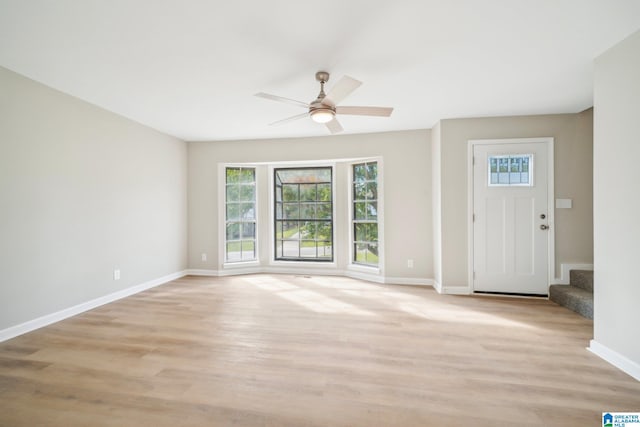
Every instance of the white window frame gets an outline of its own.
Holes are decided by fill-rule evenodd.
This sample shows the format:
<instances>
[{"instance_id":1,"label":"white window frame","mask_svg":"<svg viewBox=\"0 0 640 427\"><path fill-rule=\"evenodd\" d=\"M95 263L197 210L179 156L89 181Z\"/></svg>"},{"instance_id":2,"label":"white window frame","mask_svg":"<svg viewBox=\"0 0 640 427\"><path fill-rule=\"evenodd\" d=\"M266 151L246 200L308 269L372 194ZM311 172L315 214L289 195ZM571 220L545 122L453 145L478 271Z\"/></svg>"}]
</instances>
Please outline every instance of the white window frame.
<instances>
[{"instance_id":1,"label":"white window frame","mask_svg":"<svg viewBox=\"0 0 640 427\"><path fill-rule=\"evenodd\" d=\"M349 261L347 267L348 270L369 274L384 275L385 256L384 231L384 167L382 157L373 157L352 160L346 163L348 170L348 178L347 182L348 188L347 192L348 210L348 218L349 240L348 244L349 248ZM354 165L364 163L373 163L377 163L378 209L378 216L377 220L378 228L378 244L379 258L377 266L356 263L354 260L355 231L353 217L354 219L354 212L353 185L354 181L353 170Z\"/></svg>"},{"instance_id":2,"label":"white window frame","mask_svg":"<svg viewBox=\"0 0 640 427\"><path fill-rule=\"evenodd\" d=\"M261 242L260 235L260 218L259 189L259 166L255 164L239 163L220 163L218 166L218 213L219 222L218 237L219 246L218 251L220 264L224 269L243 268L260 265L260 254L259 250ZM227 256L226 252L227 248L226 229L226 168L252 168L255 172L255 216L256 220L255 227L255 260L227 261Z\"/></svg>"}]
</instances>

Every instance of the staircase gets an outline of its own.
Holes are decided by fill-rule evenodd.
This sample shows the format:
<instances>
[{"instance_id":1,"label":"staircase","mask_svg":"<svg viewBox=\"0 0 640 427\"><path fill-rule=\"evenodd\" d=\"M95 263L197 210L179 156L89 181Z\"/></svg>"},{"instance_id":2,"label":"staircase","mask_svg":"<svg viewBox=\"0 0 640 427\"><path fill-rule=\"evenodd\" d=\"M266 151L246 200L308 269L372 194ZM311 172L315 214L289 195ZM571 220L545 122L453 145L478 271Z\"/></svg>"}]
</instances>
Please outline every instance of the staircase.
<instances>
[{"instance_id":1,"label":"staircase","mask_svg":"<svg viewBox=\"0 0 640 427\"><path fill-rule=\"evenodd\" d=\"M549 299L554 302L562 306L566 307L587 318L593 319L593 290L594 280L593 271L585 270L570 270L570 285L551 285L549 288Z\"/></svg>"}]
</instances>

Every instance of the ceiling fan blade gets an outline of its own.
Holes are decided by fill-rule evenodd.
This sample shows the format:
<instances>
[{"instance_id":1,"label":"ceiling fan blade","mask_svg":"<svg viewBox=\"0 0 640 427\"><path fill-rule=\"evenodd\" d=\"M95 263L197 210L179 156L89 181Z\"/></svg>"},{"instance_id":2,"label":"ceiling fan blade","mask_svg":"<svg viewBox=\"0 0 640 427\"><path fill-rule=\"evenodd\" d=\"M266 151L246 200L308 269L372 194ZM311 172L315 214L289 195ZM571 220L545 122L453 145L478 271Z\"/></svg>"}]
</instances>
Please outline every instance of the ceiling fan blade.
<instances>
[{"instance_id":1,"label":"ceiling fan blade","mask_svg":"<svg viewBox=\"0 0 640 427\"><path fill-rule=\"evenodd\" d=\"M291 99L270 94L259 92L261 93L257 93L253 96L255 96L267 99L290 104L298 106L304 108L309 108L309 104L299 101Z\"/></svg>"},{"instance_id":2,"label":"ceiling fan blade","mask_svg":"<svg viewBox=\"0 0 640 427\"><path fill-rule=\"evenodd\" d=\"M323 103L328 102L334 106L338 104L349 95L363 83L348 76L343 76L332 88L326 96L323 101Z\"/></svg>"},{"instance_id":3,"label":"ceiling fan blade","mask_svg":"<svg viewBox=\"0 0 640 427\"><path fill-rule=\"evenodd\" d=\"M355 106L343 106L341 107L336 107L336 114L353 115L375 116L388 117L392 114L393 108L387 107L377 107Z\"/></svg>"},{"instance_id":4,"label":"ceiling fan blade","mask_svg":"<svg viewBox=\"0 0 640 427\"><path fill-rule=\"evenodd\" d=\"M270 126L283 124L303 118L307 117L310 114L307 112L300 114L287 118L273 122L269 124Z\"/></svg>"},{"instance_id":5,"label":"ceiling fan blade","mask_svg":"<svg viewBox=\"0 0 640 427\"><path fill-rule=\"evenodd\" d=\"M336 118L334 116L334 119L326 123L325 124L329 131L333 134L339 133L343 131L343 128Z\"/></svg>"}]
</instances>

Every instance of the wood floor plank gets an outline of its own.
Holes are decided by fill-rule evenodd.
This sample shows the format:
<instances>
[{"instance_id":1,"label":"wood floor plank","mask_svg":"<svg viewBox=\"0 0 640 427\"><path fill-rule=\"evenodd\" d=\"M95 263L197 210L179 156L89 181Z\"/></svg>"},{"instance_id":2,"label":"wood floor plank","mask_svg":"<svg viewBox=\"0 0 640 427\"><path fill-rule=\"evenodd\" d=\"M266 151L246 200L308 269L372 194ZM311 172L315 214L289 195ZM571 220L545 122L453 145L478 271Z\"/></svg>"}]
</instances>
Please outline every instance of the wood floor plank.
<instances>
[{"instance_id":1,"label":"wood floor plank","mask_svg":"<svg viewBox=\"0 0 640 427\"><path fill-rule=\"evenodd\" d=\"M524 426L574 426L599 425L601 411L640 411L640 383L585 350L594 330L592 322L546 300L439 295L430 288L374 284L341 277L314 277L279 275L250 275L223 278L187 277L101 307L0 344L0 426L287 426L489 426L504 424Z\"/></svg>"}]
</instances>

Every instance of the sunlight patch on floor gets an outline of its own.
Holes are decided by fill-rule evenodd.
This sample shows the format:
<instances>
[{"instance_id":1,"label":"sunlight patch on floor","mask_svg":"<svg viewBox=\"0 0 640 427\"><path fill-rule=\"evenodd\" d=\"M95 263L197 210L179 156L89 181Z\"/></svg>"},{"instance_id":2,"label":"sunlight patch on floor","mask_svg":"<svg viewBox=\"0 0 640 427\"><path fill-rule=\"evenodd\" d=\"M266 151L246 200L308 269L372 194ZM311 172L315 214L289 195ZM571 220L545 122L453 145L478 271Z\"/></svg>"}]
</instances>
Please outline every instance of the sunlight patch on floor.
<instances>
[{"instance_id":1,"label":"sunlight patch on floor","mask_svg":"<svg viewBox=\"0 0 640 427\"><path fill-rule=\"evenodd\" d=\"M317 313L348 314L370 316L376 315L368 310L361 309L351 304L329 297L308 289L301 288L293 284L278 280L271 279L264 277L247 277L245 281L258 288L272 293L280 297Z\"/></svg>"},{"instance_id":2,"label":"sunlight patch on floor","mask_svg":"<svg viewBox=\"0 0 640 427\"><path fill-rule=\"evenodd\" d=\"M395 291L381 291L377 286L374 293L372 289L367 289L367 285L363 283L353 289L350 283L349 287L352 289L342 289L341 292L350 296L375 300L395 308L409 314L428 320L444 322L451 322L493 326L515 327L531 329L537 329L530 325L492 314L474 311L467 308L461 308L438 301L429 301L412 294Z\"/></svg>"}]
</instances>

